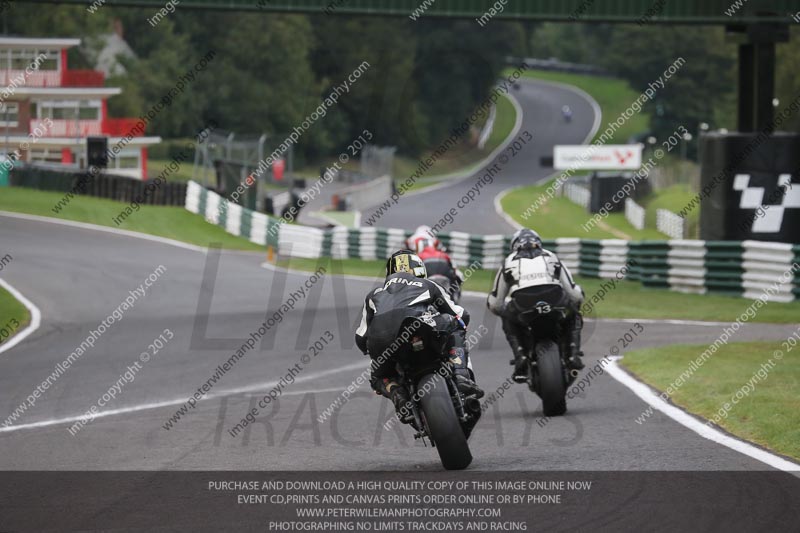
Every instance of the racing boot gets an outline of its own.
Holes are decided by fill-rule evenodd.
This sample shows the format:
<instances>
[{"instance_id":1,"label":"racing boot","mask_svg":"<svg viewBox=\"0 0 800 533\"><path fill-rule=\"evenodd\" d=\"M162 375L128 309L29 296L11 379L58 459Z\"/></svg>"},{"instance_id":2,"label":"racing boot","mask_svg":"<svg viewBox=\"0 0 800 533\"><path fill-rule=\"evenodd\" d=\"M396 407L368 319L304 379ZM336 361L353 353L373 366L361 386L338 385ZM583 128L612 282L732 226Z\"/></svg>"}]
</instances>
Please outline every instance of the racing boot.
<instances>
[{"instance_id":1,"label":"racing boot","mask_svg":"<svg viewBox=\"0 0 800 533\"><path fill-rule=\"evenodd\" d=\"M387 386L387 390L396 410L397 416L401 423L408 424L412 423L414 421L413 410L411 403L409 394L405 387L394 382L391 381Z\"/></svg>"},{"instance_id":2,"label":"racing boot","mask_svg":"<svg viewBox=\"0 0 800 533\"><path fill-rule=\"evenodd\" d=\"M514 355L514 359L509 361L510 365L514 366L514 370L512 376L512 381L519 383L526 381L527 377L527 358L524 349L521 345L518 338L514 335L507 335L507 339Z\"/></svg>"},{"instance_id":3,"label":"racing boot","mask_svg":"<svg viewBox=\"0 0 800 533\"><path fill-rule=\"evenodd\" d=\"M567 360L567 365L570 370L581 370L585 368L582 358L584 354L581 350L581 332L583 324L582 316L578 313L573 320L571 328L569 332L569 356Z\"/></svg>"},{"instance_id":4,"label":"racing boot","mask_svg":"<svg viewBox=\"0 0 800 533\"><path fill-rule=\"evenodd\" d=\"M462 427L466 438L469 438L473 429L482 415L480 400L485 394L483 390L475 383L472 371L467 368L456 368L455 375L456 385L460 393L464 394L464 405L467 417L466 421L462 422Z\"/></svg>"},{"instance_id":5,"label":"racing boot","mask_svg":"<svg viewBox=\"0 0 800 533\"><path fill-rule=\"evenodd\" d=\"M449 360L453 364L457 389L466 397L473 396L477 399L484 397L484 392L475 382L474 375L469 367L469 357L466 345L465 332L462 330L454 332L452 339L453 346L449 349Z\"/></svg>"}]
</instances>

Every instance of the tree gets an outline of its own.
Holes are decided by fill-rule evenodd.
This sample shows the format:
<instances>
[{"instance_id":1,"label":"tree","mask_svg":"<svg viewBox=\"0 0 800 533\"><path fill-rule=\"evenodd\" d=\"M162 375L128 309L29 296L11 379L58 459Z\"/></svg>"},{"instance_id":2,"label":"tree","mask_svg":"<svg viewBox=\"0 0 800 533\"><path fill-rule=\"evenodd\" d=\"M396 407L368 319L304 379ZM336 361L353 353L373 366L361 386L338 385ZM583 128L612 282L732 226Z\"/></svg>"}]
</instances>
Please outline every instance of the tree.
<instances>
[{"instance_id":1,"label":"tree","mask_svg":"<svg viewBox=\"0 0 800 533\"><path fill-rule=\"evenodd\" d=\"M718 109L722 106L729 105L731 97L736 92L735 69L735 46L725 42L723 28L695 26L671 26L654 28L650 26L621 25L615 29L604 55L604 67L628 80L635 89L643 91L660 80L664 82L663 88L659 88L655 99L647 102L645 108L657 118L651 126L658 137L669 136L678 126L684 126L690 131L696 131L699 123L712 121L719 116ZM665 71L672 65L678 71L668 79ZM676 62L682 57L683 64Z\"/></svg>"},{"instance_id":2,"label":"tree","mask_svg":"<svg viewBox=\"0 0 800 533\"><path fill-rule=\"evenodd\" d=\"M779 110L789 105L800 96L800 28L792 27L791 32L791 39L789 43L779 44L777 50L777 62L778 66L776 78L776 91L779 102ZM795 112L782 124L781 129L785 131L800 131L800 112Z\"/></svg>"}]
</instances>

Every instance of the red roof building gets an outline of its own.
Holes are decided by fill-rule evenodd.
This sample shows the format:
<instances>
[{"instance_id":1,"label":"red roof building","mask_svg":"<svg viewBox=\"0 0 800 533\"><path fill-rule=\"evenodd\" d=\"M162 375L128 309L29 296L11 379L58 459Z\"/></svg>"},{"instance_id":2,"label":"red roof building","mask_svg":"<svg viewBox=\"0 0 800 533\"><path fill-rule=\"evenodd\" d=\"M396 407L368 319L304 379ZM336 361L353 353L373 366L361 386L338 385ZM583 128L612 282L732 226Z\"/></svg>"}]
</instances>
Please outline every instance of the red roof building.
<instances>
[{"instance_id":1,"label":"red roof building","mask_svg":"<svg viewBox=\"0 0 800 533\"><path fill-rule=\"evenodd\" d=\"M0 151L7 153L18 152L22 161L55 163L79 169L86 168L86 137L91 136L108 136L109 148L128 135L134 136L116 156L109 158L107 173L147 179L147 146L161 142L161 137L146 137L139 131L133 131L139 118L112 118L108 116L107 98L121 93L121 88L105 87L105 76L101 71L68 69L67 50L80 44L80 39L62 38L32 38L0 37Z\"/></svg>"}]
</instances>

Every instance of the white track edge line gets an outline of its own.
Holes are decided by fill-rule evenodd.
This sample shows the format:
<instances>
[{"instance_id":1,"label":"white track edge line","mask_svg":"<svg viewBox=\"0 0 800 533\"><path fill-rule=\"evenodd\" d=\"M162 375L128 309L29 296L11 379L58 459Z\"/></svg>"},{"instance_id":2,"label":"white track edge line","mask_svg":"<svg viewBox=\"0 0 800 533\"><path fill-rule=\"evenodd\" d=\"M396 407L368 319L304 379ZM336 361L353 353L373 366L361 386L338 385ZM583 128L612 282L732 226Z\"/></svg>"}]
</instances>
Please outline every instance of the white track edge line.
<instances>
[{"instance_id":1,"label":"white track edge line","mask_svg":"<svg viewBox=\"0 0 800 533\"><path fill-rule=\"evenodd\" d=\"M25 328L9 339L7 343L0 345L0 354L14 347L36 331L41 326L41 313L37 306L34 304L4 279L0 278L0 287L2 287L27 308L31 316L30 324Z\"/></svg>"},{"instance_id":2,"label":"white track edge line","mask_svg":"<svg viewBox=\"0 0 800 533\"><path fill-rule=\"evenodd\" d=\"M180 405L187 403L187 398L161 401L98 412L90 422L98 418L104 418L117 415L156 409L166 407ZM76 422L84 419L85 413L79 415L9 426L0 426L0 434L23 430L47 427ZM257 384L221 391L217 393L208 395L199 401L202 402L211 399L262 390L276 386L279 382L273 381L265 383ZM295 382L304 382L341 372L369 367L366 363L355 363L343 367L320 372L295 379ZM342 390L348 388L344 386Z\"/></svg>"},{"instance_id":3,"label":"white track edge line","mask_svg":"<svg viewBox=\"0 0 800 533\"><path fill-rule=\"evenodd\" d=\"M616 380L630 390L646 403L678 423L702 437L741 453L772 467L785 472L800 472L800 465L737 438L731 436L721 431L702 423L696 418L685 411L663 400L646 384L636 379L620 367L618 363L621 358L616 356L606 368L609 374Z\"/></svg>"},{"instance_id":4,"label":"white track edge line","mask_svg":"<svg viewBox=\"0 0 800 533\"><path fill-rule=\"evenodd\" d=\"M202 253L207 253L206 248L175 240L139 232L130 231L93 224L36 215L32 215L5 211L0 211L0 216L30 220L55 224L99 231L152 241Z\"/></svg>"}]
</instances>

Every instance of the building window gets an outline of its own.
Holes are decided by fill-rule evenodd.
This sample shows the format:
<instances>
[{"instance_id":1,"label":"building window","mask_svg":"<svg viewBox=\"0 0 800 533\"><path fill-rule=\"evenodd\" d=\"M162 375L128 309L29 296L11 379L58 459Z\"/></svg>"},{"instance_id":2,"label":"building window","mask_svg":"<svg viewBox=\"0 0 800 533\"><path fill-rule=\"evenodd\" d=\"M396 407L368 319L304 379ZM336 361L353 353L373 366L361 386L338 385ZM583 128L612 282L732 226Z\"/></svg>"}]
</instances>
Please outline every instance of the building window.
<instances>
[{"instance_id":1,"label":"building window","mask_svg":"<svg viewBox=\"0 0 800 533\"><path fill-rule=\"evenodd\" d=\"M0 104L0 126L5 126L14 127L18 126L19 104L12 102L8 102Z\"/></svg>"},{"instance_id":2,"label":"building window","mask_svg":"<svg viewBox=\"0 0 800 533\"><path fill-rule=\"evenodd\" d=\"M123 150L109 161L109 168L124 169L140 169L140 150Z\"/></svg>"},{"instance_id":3,"label":"building window","mask_svg":"<svg viewBox=\"0 0 800 533\"><path fill-rule=\"evenodd\" d=\"M11 70L23 70L31 64L35 55L33 50L22 49L18 50L11 50L10 52Z\"/></svg>"},{"instance_id":4,"label":"building window","mask_svg":"<svg viewBox=\"0 0 800 533\"><path fill-rule=\"evenodd\" d=\"M43 101L38 103L35 108L36 117L40 119L49 118L55 120L74 120L77 118L81 120L100 120L101 114L101 100L77 101L65 101Z\"/></svg>"},{"instance_id":5,"label":"building window","mask_svg":"<svg viewBox=\"0 0 800 533\"><path fill-rule=\"evenodd\" d=\"M5 70L24 70L27 68L36 69L36 61L38 64L38 70L43 71L58 71L60 62L60 51L49 49L10 49L0 55L0 69ZM40 57L43 53L44 57Z\"/></svg>"},{"instance_id":6,"label":"building window","mask_svg":"<svg viewBox=\"0 0 800 533\"><path fill-rule=\"evenodd\" d=\"M59 71L60 54L60 50L41 50L37 52L46 54L46 58L40 62L39 71Z\"/></svg>"},{"instance_id":7,"label":"building window","mask_svg":"<svg viewBox=\"0 0 800 533\"><path fill-rule=\"evenodd\" d=\"M62 159L62 154L60 149L30 149L28 160L31 162L61 163Z\"/></svg>"},{"instance_id":8,"label":"building window","mask_svg":"<svg viewBox=\"0 0 800 533\"><path fill-rule=\"evenodd\" d=\"M139 167L139 160L138 156L126 156L122 157L118 157L118 163L117 168L138 169Z\"/></svg>"},{"instance_id":9,"label":"building window","mask_svg":"<svg viewBox=\"0 0 800 533\"><path fill-rule=\"evenodd\" d=\"M99 120L99 108L81 105L78 110L79 116L78 118L82 120Z\"/></svg>"}]
</instances>

